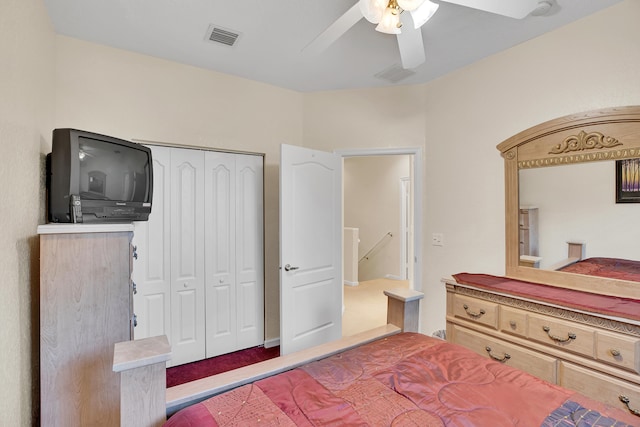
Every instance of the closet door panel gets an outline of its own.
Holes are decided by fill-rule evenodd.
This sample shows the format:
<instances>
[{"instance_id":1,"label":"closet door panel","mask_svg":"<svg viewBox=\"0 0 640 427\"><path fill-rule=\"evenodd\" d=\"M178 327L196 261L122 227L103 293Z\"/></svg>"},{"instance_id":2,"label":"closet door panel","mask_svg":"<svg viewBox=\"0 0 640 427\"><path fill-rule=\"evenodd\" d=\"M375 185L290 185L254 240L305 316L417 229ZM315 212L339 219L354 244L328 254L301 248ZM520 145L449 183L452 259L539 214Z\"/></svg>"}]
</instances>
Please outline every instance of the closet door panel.
<instances>
[{"instance_id":1,"label":"closet door panel","mask_svg":"<svg viewBox=\"0 0 640 427\"><path fill-rule=\"evenodd\" d=\"M263 241L264 237L263 222L263 156L237 155L236 160L237 177L236 182L236 215L237 221L236 234L237 244L236 249L237 287L238 309L237 313L238 329L238 348L245 348L262 344L264 340L264 266Z\"/></svg>"},{"instance_id":2,"label":"closet door panel","mask_svg":"<svg viewBox=\"0 0 640 427\"><path fill-rule=\"evenodd\" d=\"M254 342L254 336L257 336L262 323L260 316L262 310L256 310L258 301L258 289L255 281L250 283L243 283L238 286L239 301L243 302L238 306L239 330L240 337L244 338L246 347L261 344L258 336L258 342Z\"/></svg>"},{"instance_id":3,"label":"closet door panel","mask_svg":"<svg viewBox=\"0 0 640 427\"><path fill-rule=\"evenodd\" d=\"M174 149L171 153L171 205L170 209L171 221L171 276L172 348L172 364L177 365L205 358L204 254L204 157L201 151Z\"/></svg>"},{"instance_id":4,"label":"closet door panel","mask_svg":"<svg viewBox=\"0 0 640 427\"><path fill-rule=\"evenodd\" d=\"M132 279L136 286L137 291L134 295L134 311L137 321L137 325L134 329L134 338L138 339L161 335L167 335L171 341L171 330L170 295L171 287L170 264L170 223L169 218L171 169L169 148L153 146L152 150L154 179L153 200L153 207L148 221L134 222L134 233L132 244L136 248L133 263Z\"/></svg>"},{"instance_id":5,"label":"closet door panel","mask_svg":"<svg viewBox=\"0 0 640 427\"><path fill-rule=\"evenodd\" d=\"M177 322L176 326L179 330L177 336L179 340L176 344L184 344L188 345L198 341L198 336L197 332L199 328L198 324L197 313L193 308L197 305L197 291L194 289L187 289L185 290L181 290L175 294L174 307L175 318Z\"/></svg>"},{"instance_id":6,"label":"closet door panel","mask_svg":"<svg viewBox=\"0 0 640 427\"><path fill-rule=\"evenodd\" d=\"M206 309L207 325L207 357L212 357L237 350L236 345L236 337L235 332L236 326L235 315L236 311L235 306L235 292L232 286L220 285L222 286L215 286L207 287L207 305Z\"/></svg>"},{"instance_id":7,"label":"closet door panel","mask_svg":"<svg viewBox=\"0 0 640 427\"><path fill-rule=\"evenodd\" d=\"M235 155L229 153L213 152L205 152L205 194L205 206L206 305L207 358L236 350L236 276L235 257L236 239L235 232L236 226Z\"/></svg>"}]
</instances>

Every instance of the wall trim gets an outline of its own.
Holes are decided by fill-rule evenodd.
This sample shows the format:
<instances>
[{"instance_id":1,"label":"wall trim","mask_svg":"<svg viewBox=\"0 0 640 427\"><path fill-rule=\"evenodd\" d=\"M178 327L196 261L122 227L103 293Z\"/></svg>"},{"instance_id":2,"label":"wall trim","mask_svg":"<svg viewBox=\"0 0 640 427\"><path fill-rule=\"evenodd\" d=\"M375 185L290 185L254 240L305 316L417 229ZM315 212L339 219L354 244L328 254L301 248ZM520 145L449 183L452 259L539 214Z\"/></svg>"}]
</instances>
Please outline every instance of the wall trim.
<instances>
[{"instance_id":1,"label":"wall trim","mask_svg":"<svg viewBox=\"0 0 640 427\"><path fill-rule=\"evenodd\" d=\"M280 338L278 337L279 338L274 338L265 340L264 343L264 347L266 348L270 348L275 347L280 345Z\"/></svg>"}]
</instances>

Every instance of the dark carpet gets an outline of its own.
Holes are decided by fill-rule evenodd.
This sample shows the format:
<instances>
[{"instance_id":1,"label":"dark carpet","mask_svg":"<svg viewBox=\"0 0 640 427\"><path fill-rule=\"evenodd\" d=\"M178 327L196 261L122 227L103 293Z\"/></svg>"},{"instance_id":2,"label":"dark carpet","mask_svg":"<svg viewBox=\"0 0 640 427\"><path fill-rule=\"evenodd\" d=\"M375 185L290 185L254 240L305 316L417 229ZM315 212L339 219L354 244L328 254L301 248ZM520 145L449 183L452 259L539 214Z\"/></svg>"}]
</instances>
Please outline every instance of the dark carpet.
<instances>
[{"instance_id":1,"label":"dark carpet","mask_svg":"<svg viewBox=\"0 0 640 427\"><path fill-rule=\"evenodd\" d=\"M268 348L261 346L251 348L207 359L169 368L166 370L167 384L167 388L202 378L256 363L279 356L279 346Z\"/></svg>"}]
</instances>

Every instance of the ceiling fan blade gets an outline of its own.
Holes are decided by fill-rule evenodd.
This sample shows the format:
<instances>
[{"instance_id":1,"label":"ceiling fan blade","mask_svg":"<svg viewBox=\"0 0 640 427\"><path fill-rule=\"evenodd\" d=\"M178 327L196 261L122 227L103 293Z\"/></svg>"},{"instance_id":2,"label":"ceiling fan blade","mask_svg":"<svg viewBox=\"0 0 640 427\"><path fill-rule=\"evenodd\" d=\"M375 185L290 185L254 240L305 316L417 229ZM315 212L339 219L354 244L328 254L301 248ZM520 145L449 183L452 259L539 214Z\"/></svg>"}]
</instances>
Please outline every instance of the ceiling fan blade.
<instances>
[{"instance_id":1,"label":"ceiling fan blade","mask_svg":"<svg viewBox=\"0 0 640 427\"><path fill-rule=\"evenodd\" d=\"M450 3L465 6L471 8L485 11L517 19L525 18L528 15L538 6L539 0L441 0Z\"/></svg>"},{"instance_id":2,"label":"ceiling fan blade","mask_svg":"<svg viewBox=\"0 0 640 427\"><path fill-rule=\"evenodd\" d=\"M349 9L306 46L301 50L305 54L318 54L323 51L334 42L359 21L363 18L363 17L358 1L356 4Z\"/></svg>"},{"instance_id":3,"label":"ceiling fan blade","mask_svg":"<svg viewBox=\"0 0 640 427\"><path fill-rule=\"evenodd\" d=\"M403 68L406 69L413 69L426 61L425 52L423 41L421 28L414 28L413 21L409 13L406 12L401 14L402 22L401 33L397 35L398 44Z\"/></svg>"}]
</instances>

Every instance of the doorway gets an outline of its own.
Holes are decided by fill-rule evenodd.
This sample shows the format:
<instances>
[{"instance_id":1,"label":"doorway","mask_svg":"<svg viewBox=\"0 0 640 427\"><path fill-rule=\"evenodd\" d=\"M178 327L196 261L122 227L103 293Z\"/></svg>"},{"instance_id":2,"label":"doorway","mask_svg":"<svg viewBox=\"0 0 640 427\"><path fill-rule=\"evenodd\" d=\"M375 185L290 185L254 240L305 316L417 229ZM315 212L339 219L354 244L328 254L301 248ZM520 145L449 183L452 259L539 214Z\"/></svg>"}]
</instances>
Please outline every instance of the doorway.
<instances>
[{"instance_id":1,"label":"doorway","mask_svg":"<svg viewBox=\"0 0 640 427\"><path fill-rule=\"evenodd\" d=\"M421 165L422 159L421 148L381 149L337 151L343 158L344 170L343 201L343 219L347 238L353 228L357 231L360 244L357 251L358 279L355 283L345 280L343 299L343 335L348 335L385 324L387 301L383 291L387 289L400 288L421 289L421 250L420 221L422 205L420 187Z\"/></svg>"}]
</instances>

